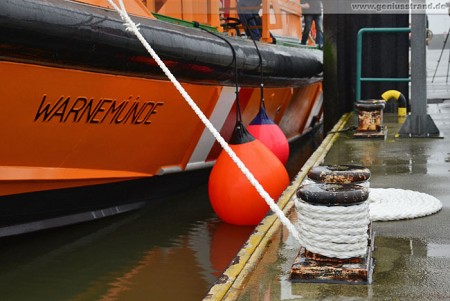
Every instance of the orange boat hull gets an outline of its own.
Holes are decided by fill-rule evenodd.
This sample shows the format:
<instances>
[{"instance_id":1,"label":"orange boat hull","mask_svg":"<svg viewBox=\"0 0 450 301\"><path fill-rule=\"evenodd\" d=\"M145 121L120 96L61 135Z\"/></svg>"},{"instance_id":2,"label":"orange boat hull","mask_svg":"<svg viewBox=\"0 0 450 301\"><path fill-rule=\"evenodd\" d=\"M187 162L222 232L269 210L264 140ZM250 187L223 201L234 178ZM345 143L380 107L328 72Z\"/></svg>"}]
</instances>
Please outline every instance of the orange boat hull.
<instances>
[{"instance_id":1,"label":"orange boat hull","mask_svg":"<svg viewBox=\"0 0 450 301\"><path fill-rule=\"evenodd\" d=\"M4 195L50 189L96 184L151 176L168 172L185 170L188 164L197 165L214 160L216 155L212 154L213 145L198 145L205 127L170 82L127 77L1 61L2 79L1 93L6 101L0 102L0 110L5 113L0 122L4 147L0 149L0 195ZM184 88L209 118L220 101L222 112L215 112L216 119L225 137L235 123L222 118L229 115L233 119L233 89L216 86L197 86L185 83ZM281 89L268 89L268 108L277 120L283 115L292 118L286 111L288 105L294 106L293 88ZM250 121L259 106L258 89L242 89L245 120ZM312 90L311 95L304 96L296 102L305 103L305 97L312 98L320 89L320 84L302 90ZM196 162L190 159L197 148L208 154ZM292 136L301 134L301 128L285 130ZM291 120L284 123L298 127L298 123Z\"/></svg>"},{"instance_id":2,"label":"orange boat hull","mask_svg":"<svg viewBox=\"0 0 450 301\"><path fill-rule=\"evenodd\" d=\"M33 0L31 5L28 1L0 3L0 10L2 53L0 57L0 111L4 114L0 120L0 136L2 140L0 151L0 237L18 233L14 230L6 231L1 227L27 222L34 223L37 214L42 219L52 219L48 226L62 225L54 217L112 207L111 212L121 212L115 206L157 198L191 185L196 185L201 181L182 174L193 173L205 176L219 155L221 148L180 94L142 50L122 27L117 30L118 16L109 10L68 1L63 3L67 8L65 18L57 18L52 13L56 0ZM294 139L311 129L322 117L322 88L320 80L321 62L314 54L299 52L285 45L280 58L274 45L260 45L261 51L267 56L263 63L270 74L264 93L267 113L281 128L288 139ZM224 42L220 42L224 58L216 58L214 50L195 61L183 61L183 54L196 59L196 51L176 53L177 47L166 49L165 61L181 76L183 87L226 140L230 137L236 121L236 89L229 83L234 79L231 52ZM258 62L250 58L256 55L253 44L241 39L231 39L235 46L240 48L241 86L239 96L244 126L248 124L259 111L260 99ZM173 36L195 48L197 39L204 43L211 39L210 34L190 29L169 24L170 29L162 35L181 29ZM156 31L154 25L164 27L164 22L154 20L145 14L145 7L136 3L134 13L151 20L144 28L149 36ZM72 13L83 25L90 15L82 12L86 7L98 21L79 29L70 26ZM34 5L41 2L51 22L62 21L61 29L52 23L47 24L41 13L34 10ZM13 17L11 13L26 5L31 19L35 17L34 22L25 22L20 13ZM289 62L283 66L273 63L272 59ZM90 33L86 40L80 41L86 31ZM172 40L170 36L160 46L165 46ZM45 226L33 224L30 229L38 229ZM307 65L304 69L295 68L303 62ZM291 71L293 75L290 79L285 71ZM100 36L99 43L91 37ZM80 221L88 217L79 216ZM108 17L102 18L104 12Z\"/></svg>"}]
</instances>

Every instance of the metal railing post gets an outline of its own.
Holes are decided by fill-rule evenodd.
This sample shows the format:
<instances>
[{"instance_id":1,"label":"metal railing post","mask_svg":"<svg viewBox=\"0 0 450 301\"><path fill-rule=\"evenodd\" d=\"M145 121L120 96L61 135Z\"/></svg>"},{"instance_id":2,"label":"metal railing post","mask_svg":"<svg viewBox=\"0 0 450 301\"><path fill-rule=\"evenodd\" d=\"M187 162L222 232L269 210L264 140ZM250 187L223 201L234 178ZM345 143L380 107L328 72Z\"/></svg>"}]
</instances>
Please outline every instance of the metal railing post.
<instances>
[{"instance_id":1,"label":"metal railing post","mask_svg":"<svg viewBox=\"0 0 450 301\"><path fill-rule=\"evenodd\" d=\"M357 43L356 74L356 80L355 95L356 101L361 99L361 81L386 82L409 82L411 78L376 78L370 77L364 78L361 76L362 70L362 42L363 34L367 32L378 33L408 33L412 30L407 27L399 27L395 28L363 28L358 31L357 38Z\"/></svg>"}]
</instances>

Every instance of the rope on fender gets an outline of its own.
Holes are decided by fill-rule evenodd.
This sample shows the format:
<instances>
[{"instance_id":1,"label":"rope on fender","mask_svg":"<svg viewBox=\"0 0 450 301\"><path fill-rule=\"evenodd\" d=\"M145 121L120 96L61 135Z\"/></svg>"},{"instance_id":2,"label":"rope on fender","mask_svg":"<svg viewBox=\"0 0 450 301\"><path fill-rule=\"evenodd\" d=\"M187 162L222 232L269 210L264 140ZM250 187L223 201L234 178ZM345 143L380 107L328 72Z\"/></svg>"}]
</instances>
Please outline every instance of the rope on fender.
<instances>
[{"instance_id":1,"label":"rope on fender","mask_svg":"<svg viewBox=\"0 0 450 301\"><path fill-rule=\"evenodd\" d=\"M120 8L115 4L113 0L108 0L108 3L117 11L121 18L123 20L127 30L133 32L158 65L180 93L192 109L211 133L221 146L247 178L271 209L278 217L292 235L296 239L302 244L299 233L295 227L284 214L282 210L278 207L274 201L244 164L234 152L208 119L177 80L140 32L137 24L132 21L127 12L122 0L118 0Z\"/></svg>"}]
</instances>

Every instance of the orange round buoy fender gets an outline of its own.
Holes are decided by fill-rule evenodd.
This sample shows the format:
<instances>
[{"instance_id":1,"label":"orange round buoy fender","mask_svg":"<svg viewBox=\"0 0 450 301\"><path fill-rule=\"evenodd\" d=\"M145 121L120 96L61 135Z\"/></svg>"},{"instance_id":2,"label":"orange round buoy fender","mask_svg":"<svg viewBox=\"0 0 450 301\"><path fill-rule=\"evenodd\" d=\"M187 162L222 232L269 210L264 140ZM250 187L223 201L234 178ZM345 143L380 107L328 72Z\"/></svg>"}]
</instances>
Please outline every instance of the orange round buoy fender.
<instances>
[{"instance_id":1,"label":"orange round buoy fender","mask_svg":"<svg viewBox=\"0 0 450 301\"><path fill-rule=\"evenodd\" d=\"M261 106L259 111L255 118L251 122L248 126L247 129L252 136L259 140L271 150L280 160L285 165L287 161L289 156L289 145L288 141L286 137L279 126L268 116L266 110Z\"/></svg>"},{"instance_id":2,"label":"orange round buoy fender","mask_svg":"<svg viewBox=\"0 0 450 301\"><path fill-rule=\"evenodd\" d=\"M262 220L269 210L269 207L250 182L225 151L222 151L213 167L209 178L208 187L208 191L211 205L218 216L225 222L236 225L256 225ZM242 124L237 124L230 142L231 148L272 198L277 200L289 183L289 177L285 168L281 162L263 143L251 136Z\"/></svg>"}]
</instances>

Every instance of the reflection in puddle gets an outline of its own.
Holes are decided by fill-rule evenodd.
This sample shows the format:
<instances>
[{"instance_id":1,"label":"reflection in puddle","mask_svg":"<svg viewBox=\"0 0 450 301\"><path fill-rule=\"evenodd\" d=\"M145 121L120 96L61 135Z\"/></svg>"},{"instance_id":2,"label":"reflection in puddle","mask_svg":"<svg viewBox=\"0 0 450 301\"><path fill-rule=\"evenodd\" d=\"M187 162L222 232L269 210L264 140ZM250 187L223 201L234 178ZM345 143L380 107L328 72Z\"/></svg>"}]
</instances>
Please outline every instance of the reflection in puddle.
<instances>
[{"instance_id":1,"label":"reflection in puddle","mask_svg":"<svg viewBox=\"0 0 450 301\"><path fill-rule=\"evenodd\" d=\"M450 244L437 244L429 243L427 246L427 256L430 257L443 257L450 258Z\"/></svg>"},{"instance_id":2,"label":"reflection in puddle","mask_svg":"<svg viewBox=\"0 0 450 301\"><path fill-rule=\"evenodd\" d=\"M449 296L447 280L450 275L450 261L445 259L450 257L450 244L428 244L424 241L419 239L402 238L375 236L375 250L373 255L375 259L374 282L370 285L360 285L317 283L306 283L290 282L289 277L289 270L298 251L298 246L296 242L291 240L291 236L284 237L282 232L272 240L272 247L268 248L264 257L252 275L245 291L238 300L242 301L249 300L362 300L372 299L376 296L389 296L389 300L431 300L440 300L444 296Z\"/></svg>"}]
</instances>

